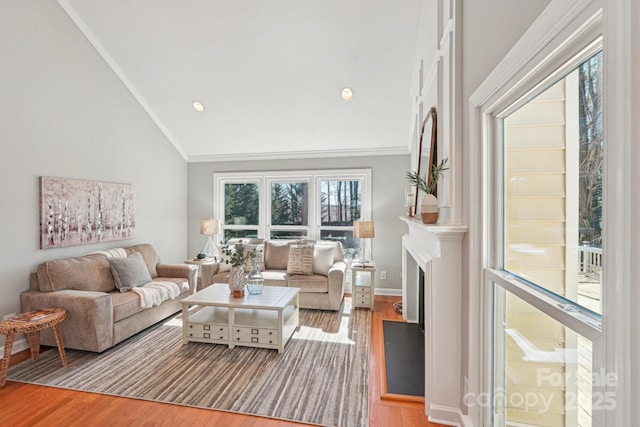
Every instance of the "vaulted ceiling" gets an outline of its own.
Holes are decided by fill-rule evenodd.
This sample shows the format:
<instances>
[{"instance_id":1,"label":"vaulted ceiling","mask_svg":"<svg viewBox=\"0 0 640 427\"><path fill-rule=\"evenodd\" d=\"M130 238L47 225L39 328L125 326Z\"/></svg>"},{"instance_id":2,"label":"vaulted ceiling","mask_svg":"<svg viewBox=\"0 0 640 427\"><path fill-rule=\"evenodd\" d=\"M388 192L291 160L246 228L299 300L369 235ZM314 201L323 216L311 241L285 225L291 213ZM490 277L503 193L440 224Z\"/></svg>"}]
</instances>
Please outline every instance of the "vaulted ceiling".
<instances>
[{"instance_id":1,"label":"vaulted ceiling","mask_svg":"<svg viewBox=\"0 0 640 427\"><path fill-rule=\"evenodd\" d=\"M407 153L411 108L410 90L422 0L92 0L57 0L63 8L181 154L189 161L207 161L244 158L278 158ZM352 88L354 97L349 101L342 100L341 92L344 87ZM191 104L197 100L204 105L204 112L197 112Z\"/></svg>"}]
</instances>

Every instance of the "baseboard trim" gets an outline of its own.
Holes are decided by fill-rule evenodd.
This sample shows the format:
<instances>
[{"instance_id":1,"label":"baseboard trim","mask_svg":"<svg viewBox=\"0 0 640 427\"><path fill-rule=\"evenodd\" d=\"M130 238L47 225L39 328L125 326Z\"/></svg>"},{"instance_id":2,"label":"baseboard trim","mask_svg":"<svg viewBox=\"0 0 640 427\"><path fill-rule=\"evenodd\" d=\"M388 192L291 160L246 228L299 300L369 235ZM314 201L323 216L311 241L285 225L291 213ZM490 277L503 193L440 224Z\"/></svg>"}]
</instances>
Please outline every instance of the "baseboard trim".
<instances>
[{"instance_id":1,"label":"baseboard trim","mask_svg":"<svg viewBox=\"0 0 640 427\"><path fill-rule=\"evenodd\" d=\"M468 424L468 417L465 416L459 408L436 405L430 405L428 413L428 418L430 422L459 427L472 427L472 424Z\"/></svg>"},{"instance_id":2,"label":"baseboard trim","mask_svg":"<svg viewBox=\"0 0 640 427\"><path fill-rule=\"evenodd\" d=\"M375 288L374 291L374 295L393 296L403 297L402 296L402 291L401 289L389 288Z\"/></svg>"},{"instance_id":3,"label":"baseboard trim","mask_svg":"<svg viewBox=\"0 0 640 427\"><path fill-rule=\"evenodd\" d=\"M462 415L461 420L462 418L462 427L474 427L474 425L469 416L467 415Z\"/></svg>"},{"instance_id":4,"label":"baseboard trim","mask_svg":"<svg viewBox=\"0 0 640 427\"><path fill-rule=\"evenodd\" d=\"M30 348L26 338L24 338L14 341L12 348L12 355ZM0 348L0 359L4 358L4 345L3 348Z\"/></svg>"}]
</instances>

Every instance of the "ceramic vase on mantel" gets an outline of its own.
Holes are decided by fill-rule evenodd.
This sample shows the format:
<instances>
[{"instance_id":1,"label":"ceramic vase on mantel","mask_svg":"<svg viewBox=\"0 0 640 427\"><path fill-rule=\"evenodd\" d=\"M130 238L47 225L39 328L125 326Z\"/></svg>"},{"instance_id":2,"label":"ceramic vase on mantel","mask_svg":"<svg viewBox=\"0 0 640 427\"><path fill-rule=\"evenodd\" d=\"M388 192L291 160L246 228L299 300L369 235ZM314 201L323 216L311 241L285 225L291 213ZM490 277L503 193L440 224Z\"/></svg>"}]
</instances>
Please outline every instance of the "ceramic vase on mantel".
<instances>
[{"instance_id":1,"label":"ceramic vase on mantel","mask_svg":"<svg viewBox=\"0 0 640 427\"><path fill-rule=\"evenodd\" d=\"M232 294L234 298L240 298L244 297L246 278L245 272L242 266L232 266L231 269L229 279L229 287Z\"/></svg>"},{"instance_id":2,"label":"ceramic vase on mantel","mask_svg":"<svg viewBox=\"0 0 640 427\"><path fill-rule=\"evenodd\" d=\"M435 224L438 219L439 210L437 198L431 194L426 194L423 198L421 203L420 212L422 222L426 224Z\"/></svg>"}]
</instances>

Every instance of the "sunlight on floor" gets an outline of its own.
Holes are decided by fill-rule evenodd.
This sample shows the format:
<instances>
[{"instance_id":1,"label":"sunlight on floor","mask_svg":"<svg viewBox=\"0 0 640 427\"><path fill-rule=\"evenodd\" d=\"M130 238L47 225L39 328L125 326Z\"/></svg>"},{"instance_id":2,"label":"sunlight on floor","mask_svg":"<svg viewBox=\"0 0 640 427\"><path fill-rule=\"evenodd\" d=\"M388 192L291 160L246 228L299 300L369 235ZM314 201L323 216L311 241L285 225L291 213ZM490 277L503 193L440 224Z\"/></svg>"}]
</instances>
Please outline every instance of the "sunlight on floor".
<instances>
[{"instance_id":1,"label":"sunlight on floor","mask_svg":"<svg viewBox=\"0 0 640 427\"><path fill-rule=\"evenodd\" d=\"M296 339L301 340L323 342L332 342L342 344L354 345L356 343L352 338L354 334L358 334L356 330L349 332L350 315L344 314L340 322L340 326L338 332L330 333L318 328L313 328L301 325L298 331L294 333L291 339L296 340Z\"/></svg>"},{"instance_id":2,"label":"sunlight on floor","mask_svg":"<svg viewBox=\"0 0 640 427\"><path fill-rule=\"evenodd\" d=\"M182 325L182 321L181 319L177 317L174 317L164 323L163 326L180 327L181 329Z\"/></svg>"}]
</instances>

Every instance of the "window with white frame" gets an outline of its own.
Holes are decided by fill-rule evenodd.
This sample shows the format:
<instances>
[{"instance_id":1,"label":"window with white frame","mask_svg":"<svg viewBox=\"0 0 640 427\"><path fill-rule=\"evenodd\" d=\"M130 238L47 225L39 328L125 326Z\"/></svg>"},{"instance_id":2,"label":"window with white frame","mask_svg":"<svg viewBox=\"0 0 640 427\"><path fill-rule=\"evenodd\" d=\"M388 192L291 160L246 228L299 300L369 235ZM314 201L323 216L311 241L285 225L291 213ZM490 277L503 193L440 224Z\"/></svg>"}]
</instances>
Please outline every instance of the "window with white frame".
<instances>
[{"instance_id":1,"label":"window with white frame","mask_svg":"<svg viewBox=\"0 0 640 427\"><path fill-rule=\"evenodd\" d=\"M214 173L214 202L217 217L221 219L221 228L224 240L242 237L246 238L332 240L339 241L342 245L347 259L358 252L360 242L353 238L353 224L354 220L371 218L370 208L371 190L371 169L350 169L346 170L275 171L263 172Z\"/></svg>"},{"instance_id":2,"label":"window with white frame","mask_svg":"<svg viewBox=\"0 0 640 427\"><path fill-rule=\"evenodd\" d=\"M301 178L285 179L280 178L272 179L267 179L267 185L270 196L267 201L267 208L269 221L267 225L269 232L264 234L270 239L301 239L308 238L309 234L309 182L308 178Z\"/></svg>"},{"instance_id":3,"label":"window with white frame","mask_svg":"<svg viewBox=\"0 0 640 427\"><path fill-rule=\"evenodd\" d=\"M361 195L363 184L362 179L348 179L325 176L318 179L320 210L320 240L337 240L341 242L346 255L350 258L356 257L360 244L353 239L353 222L361 218L363 201Z\"/></svg>"},{"instance_id":4,"label":"window with white frame","mask_svg":"<svg viewBox=\"0 0 640 427\"><path fill-rule=\"evenodd\" d=\"M259 180L236 180L225 181L221 189L222 206L224 206L222 218L225 225L223 233L225 241L231 238L250 237L257 237L260 220L260 201L261 189Z\"/></svg>"},{"instance_id":5,"label":"window with white frame","mask_svg":"<svg viewBox=\"0 0 640 427\"><path fill-rule=\"evenodd\" d=\"M485 275L492 299L493 331L493 405L492 426L540 425L559 426L594 426L594 412L614 408L615 400L591 387L602 373L593 343L601 334L601 226L603 188L602 73L601 41L597 40L579 51L541 82L531 82L533 90L494 115L495 141L492 157L500 167L492 192L497 218L491 229L495 250Z\"/></svg>"}]
</instances>

